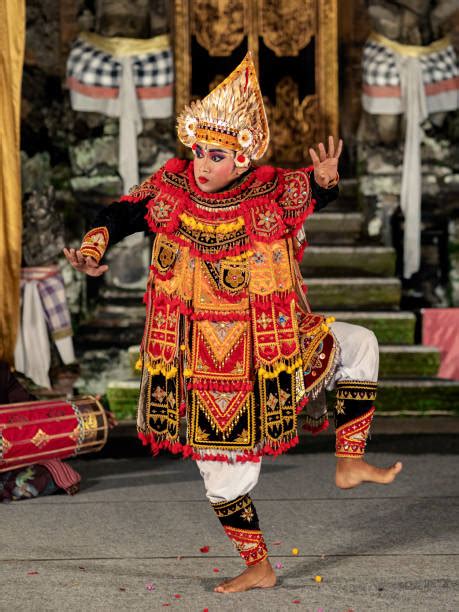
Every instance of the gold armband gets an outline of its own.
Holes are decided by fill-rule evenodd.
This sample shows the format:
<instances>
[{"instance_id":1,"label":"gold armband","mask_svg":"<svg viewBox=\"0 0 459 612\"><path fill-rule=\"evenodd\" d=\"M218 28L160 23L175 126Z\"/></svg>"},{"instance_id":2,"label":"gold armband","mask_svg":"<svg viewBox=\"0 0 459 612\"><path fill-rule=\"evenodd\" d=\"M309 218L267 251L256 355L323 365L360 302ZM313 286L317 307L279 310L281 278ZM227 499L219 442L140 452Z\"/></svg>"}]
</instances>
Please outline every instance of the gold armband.
<instances>
[{"instance_id":1,"label":"gold armband","mask_svg":"<svg viewBox=\"0 0 459 612\"><path fill-rule=\"evenodd\" d=\"M98 263L103 256L107 247L109 239L109 234L106 227L99 227L91 230L84 236L80 250L85 257L90 256Z\"/></svg>"}]
</instances>

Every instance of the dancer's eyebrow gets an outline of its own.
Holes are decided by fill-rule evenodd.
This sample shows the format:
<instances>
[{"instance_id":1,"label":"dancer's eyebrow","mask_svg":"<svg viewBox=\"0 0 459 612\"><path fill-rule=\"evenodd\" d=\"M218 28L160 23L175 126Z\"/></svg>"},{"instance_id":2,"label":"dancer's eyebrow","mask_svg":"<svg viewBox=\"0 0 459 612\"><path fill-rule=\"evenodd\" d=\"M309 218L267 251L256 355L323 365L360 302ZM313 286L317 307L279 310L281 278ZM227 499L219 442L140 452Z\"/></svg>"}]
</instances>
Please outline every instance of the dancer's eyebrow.
<instances>
[{"instance_id":1,"label":"dancer's eyebrow","mask_svg":"<svg viewBox=\"0 0 459 612\"><path fill-rule=\"evenodd\" d=\"M211 153L215 152L220 153L227 154L228 152L224 150L220 149L209 149L208 152Z\"/></svg>"}]
</instances>

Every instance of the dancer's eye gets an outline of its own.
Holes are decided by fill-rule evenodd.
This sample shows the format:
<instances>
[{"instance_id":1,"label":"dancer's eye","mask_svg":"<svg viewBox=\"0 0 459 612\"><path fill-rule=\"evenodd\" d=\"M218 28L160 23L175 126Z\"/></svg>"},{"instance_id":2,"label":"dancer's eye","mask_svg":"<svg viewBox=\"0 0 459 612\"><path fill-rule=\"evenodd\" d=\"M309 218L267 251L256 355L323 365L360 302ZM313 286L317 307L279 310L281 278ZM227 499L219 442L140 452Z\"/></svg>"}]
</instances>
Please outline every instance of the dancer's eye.
<instances>
[{"instance_id":1,"label":"dancer's eye","mask_svg":"<svg viewBox=\"0 0 459 612\"><path fill-rule=\"evenodd\" d=\"M216 163L224 159L224 156L216 154L212 154L211 157L211 161L216 162Z\"/></svg>"},{"instance_id":2,"label":"dancer's eye","mask_svg":"<svg viewBox=\"0 0 459 612\"><path fill-rule=\"evenodd\" d=\"M196 147L195 152L196 157L200 158L200 159L204 157L204 153L202 149L200 147Z\"/></svg>"}]
</instances>

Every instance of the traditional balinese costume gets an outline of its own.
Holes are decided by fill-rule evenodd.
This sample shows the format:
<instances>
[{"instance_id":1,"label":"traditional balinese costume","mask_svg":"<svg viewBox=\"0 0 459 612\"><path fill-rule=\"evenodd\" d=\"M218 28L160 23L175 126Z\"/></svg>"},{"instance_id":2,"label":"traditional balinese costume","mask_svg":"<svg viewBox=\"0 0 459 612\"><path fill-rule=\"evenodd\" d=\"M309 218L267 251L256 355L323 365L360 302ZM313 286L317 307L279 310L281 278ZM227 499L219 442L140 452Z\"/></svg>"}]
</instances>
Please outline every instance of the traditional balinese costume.
<instances>
[{"instance_id":1,"label":"traditional balinese costume","mask_svg":"<svg viewBox=\"0 0 459 612\"><path fill-rule=\"evenodd\" d=\"M304 408L308 427L315 433L326 426L326 409L308 412L308 400L325 387L337 386L336 419L337 456L362 457L372 417L378 367L378 348L373 332L311 313L304 295L298 264L305 246L303 224L311 213L337 197L338 188L323 189L315 182L312 168L289 170L264 166L253 168L250 162L261 158L269 143L269 132L261 94L250 54L229 77L201 101L193 102L178 118L178 137L189 148L199 141L235 151L235 164L248 170L222 193L204 193L195 182L192 162L174 158L142 184L98 215L97 226L85 235L80 252L99 261L109 245L136 231L147 230L155 235L146 294L146 321L139 364L142 371L138 417L139 437L157 453L162 448L197 460L208 496L223 527L249 566L267 558L267 549L249 493L258 480L262 455L279 455L298 443L297 414ZM187 417L186 443L179 439L180 417Z\"/></svg>"}]
</instances>

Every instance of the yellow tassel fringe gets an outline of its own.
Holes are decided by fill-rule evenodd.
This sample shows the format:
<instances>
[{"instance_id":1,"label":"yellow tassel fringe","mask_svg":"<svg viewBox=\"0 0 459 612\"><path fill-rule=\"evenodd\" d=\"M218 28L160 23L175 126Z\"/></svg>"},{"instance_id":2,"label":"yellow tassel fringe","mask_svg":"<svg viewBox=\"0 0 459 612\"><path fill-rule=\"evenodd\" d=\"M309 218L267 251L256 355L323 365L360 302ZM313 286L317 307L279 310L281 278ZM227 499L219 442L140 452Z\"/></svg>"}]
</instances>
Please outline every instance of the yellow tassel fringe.
<instances>
[{"instance_id":1,"label":"yellow tassel fringe","mask_svg":"<svg viewBox=\"0 0 459 612\"><path fill-rule=\"evenodd\" d=\"M225 223L217 225L211 225L203 223L197 221L192 217L184 213L179 215L180 220L187 226L193 229L197 229L203 231L211 233L222 234L226 234L231 233L238 230L244 226L244 221L243 217L237 217L236 221L229 223Z\"/></svg>"},{"instance_id":2,"label":"yellow tassel fringe","mask_svg":"<svg viewBox=\"0 0 459 612\"><path fill-rule=\"evenodd\" d=\"M259 368L258 373L258 377L268 379L276 378L280 373L284 371L290 374L295 371L303 365L303 361L301 357L300 357L290 365L283 363L278 364L273 370L267 370L263 367Z\"/></svg>"}]
</instances>

